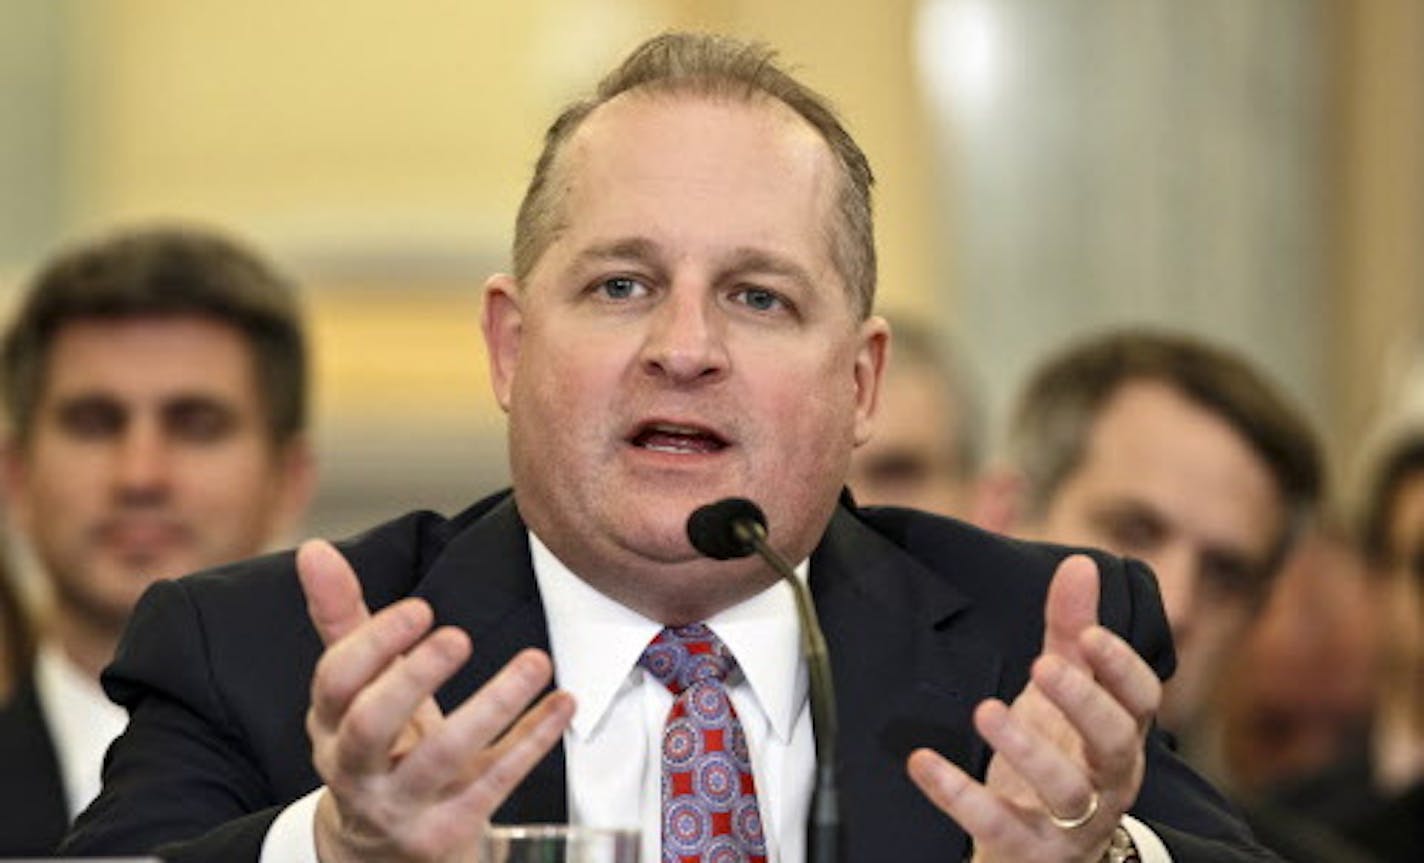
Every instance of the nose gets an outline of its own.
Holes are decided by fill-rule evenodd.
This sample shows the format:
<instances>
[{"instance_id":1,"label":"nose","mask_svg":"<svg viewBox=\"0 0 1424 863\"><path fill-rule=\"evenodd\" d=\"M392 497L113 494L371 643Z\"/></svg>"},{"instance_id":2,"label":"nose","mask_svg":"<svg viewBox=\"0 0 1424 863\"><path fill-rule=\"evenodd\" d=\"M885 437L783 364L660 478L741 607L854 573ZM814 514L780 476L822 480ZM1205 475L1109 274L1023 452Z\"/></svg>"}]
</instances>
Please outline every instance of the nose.
<instances>
[{"instance_id":1,"label":"nose","mask_svg":"<svg viewBox=\"0 0 1424 863\"><path fill-rule=\"evenodd\" d=\"M674 287L652 313L641 355L641 363L645 371L679 384L700 383L720 379L729 367L729 356L725 341L724 323L718 314L709 293L689 285Z\"/></svg>"},{"instance_id":2,"label":"nose","mask_svg":"<svg viewBox=\"0 0 1424 863\"><path fill-rule=\"evenodd\" d=\"M154 423L140 421L129 423L117 444L115 475L115 490L121 501L131 505L149 504L161 500L167 491L169 479L169 455L167 443L161 429Z\"/></svg>"}]
</instances>

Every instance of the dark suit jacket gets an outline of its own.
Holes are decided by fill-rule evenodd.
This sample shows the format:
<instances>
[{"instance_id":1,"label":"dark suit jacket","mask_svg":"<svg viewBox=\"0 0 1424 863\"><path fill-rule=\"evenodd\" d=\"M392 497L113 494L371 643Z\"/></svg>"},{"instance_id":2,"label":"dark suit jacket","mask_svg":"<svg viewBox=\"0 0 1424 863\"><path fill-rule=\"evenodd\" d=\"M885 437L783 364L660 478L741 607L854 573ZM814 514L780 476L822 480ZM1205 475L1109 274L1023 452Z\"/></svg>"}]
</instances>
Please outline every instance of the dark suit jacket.
<instances>
[{"instance_id":1,"label":"dark suit jacket","mask_svg":"<svg viewBox=\"0 0 1424 863\"><path fill-rule=\"evenodd\" d=\"M950 521L904 510L841 510L812 558L811 585L832 653L841 727L839 758L847 860L856 863L958 861L968 849L965 833L924 799L907 778L903 759L913 747L930 745L979 776L991 755L972 729L971 710L984 697L1012 698L1025 684L1028 667L1041 645L1045 588L1063 549L1011 541ZM79 820L66 848L74 852L124 853L155 849L173 860L254 860L278 808L318 786L303 725L313 665L320 652L288 553L154 586L140 604L104 685L133 714L128 731L109 752L103 795ZM439 622L458 625L473 634L474 658L437 695L444 709L460 703L524 646L548 647L547 627L530 561L525 529L511 498L498 494L449 521L428 513L411 514L344 544L343 551L361 576L368 604L378 608L410 594L430 600ZM1266 859L1220 796L1178 761L1155 735L1148 746L1149 770L1135 813L1154 827L1180 861ZM1171 671L1173 653L1154 582L1143 567L1101 555L1103 621L1129 639L1162 675ZM542 762L496 815L496 822L566 821L564 757L560 747Z\"/></svg>"},{"instance_id":2,"label":"dark suit jacket","mask_svg":"<svg viewBox=\"0 0 1424 863\"><path fill-rule=\"evenodd\" d=\"M51 853L63 837L69 822L68 806L54 744L47 726L33 681L29 679L21 683L8 703L0 711L0 856L38 856Z\"/></svg>"}]
</instances>

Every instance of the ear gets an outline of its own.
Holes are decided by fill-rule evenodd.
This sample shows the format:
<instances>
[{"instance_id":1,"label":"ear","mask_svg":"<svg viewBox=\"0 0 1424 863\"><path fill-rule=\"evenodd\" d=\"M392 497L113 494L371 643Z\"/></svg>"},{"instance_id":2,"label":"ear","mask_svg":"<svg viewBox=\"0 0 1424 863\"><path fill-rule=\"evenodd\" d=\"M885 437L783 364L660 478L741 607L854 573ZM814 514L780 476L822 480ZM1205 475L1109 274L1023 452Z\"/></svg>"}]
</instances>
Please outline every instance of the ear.
<instances>
[{"instance_id":1,"label":"ear","mask_svg":"<svg viewBox=\"0 0 1424 863\"><path fill-rule=\"evenodd\" d=\"M485 340L491 381L495 396L502 409L509 412L514 375L517 364L522 332L522 316L521 297L518 284L511 275L497 273L486 281L482 317L482 328Z\"/></svg>"},{"instance_id":2,"label":"ear","mask_svg":"<svg viewBox=\"0 0 1424 863\"><path fill-rule=\"evenodd\" d=\"M271 529L273 539L283 539L299 525L306 513L315 491L317 476L317 464L309 438L304 434L297 434L288 442L282 445L276 455L277 462L275 468L279 473L277 479L279 484L274 516Z\"/></svg>"},{"instance_id":3,"label":"ear","mask_svg":"<svg viewBox=\"0 0 1424 863\"><path fill-rule=\"evenodd\" d=\"M854 446L859 447L870 439L873 428L873 421L878 409L882 381L890 350L890 328L884 317L872 316L860 324L858 337L859 341L855 364L856 414L854 433Z\"/></svg>"},{"instance_id":4,"label":"ear","mask_svg":"<svg viewBox=\"0 0 1424 863\"><path fill-rule=\"evenodd\" d=\"M1024 524L1028 510L1026 498L1027 490L1027 480L1020 471L1001 463L986 469L976 481L971 509L971 521L978 526L997 533L1014 533L1023 535L1030 526Z\"/></svg>"},{"instance_id":5,"label":"ear","mask_svg":"<svg viewBox=\"0 0 1424 863\"><path fill-rule=\"evenodd\" d=\"M0 444L0 458L3 462L3 491L6 510L13 525L22 533L28 533L29 518L28 465L23 443L11 433Z\"/></svg>"}]
</instances>

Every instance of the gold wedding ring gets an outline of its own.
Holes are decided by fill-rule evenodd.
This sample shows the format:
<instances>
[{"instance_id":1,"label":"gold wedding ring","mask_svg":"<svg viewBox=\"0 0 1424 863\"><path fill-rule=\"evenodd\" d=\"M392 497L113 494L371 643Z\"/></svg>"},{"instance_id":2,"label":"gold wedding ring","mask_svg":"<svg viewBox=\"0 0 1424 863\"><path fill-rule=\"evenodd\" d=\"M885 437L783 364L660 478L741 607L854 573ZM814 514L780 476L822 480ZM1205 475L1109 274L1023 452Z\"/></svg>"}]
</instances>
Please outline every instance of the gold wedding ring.
<instances>
[{"instance_id":1,"label":"gold wedding ring","mask_svg":"<svg viewBox=\"0 0 1424 863\"><path fill-rule=\"evenodd\" d=\"M1053 812L1050 807L1048 811L1048 817L1055 826L1063 830L1072 830L1080 827L1091 821L1098 811L1100 806L1100 795L1095 788L1092 793L1085 811L1081 815L1071 818L1062 817Z\"/></svg>"}]
</instances>

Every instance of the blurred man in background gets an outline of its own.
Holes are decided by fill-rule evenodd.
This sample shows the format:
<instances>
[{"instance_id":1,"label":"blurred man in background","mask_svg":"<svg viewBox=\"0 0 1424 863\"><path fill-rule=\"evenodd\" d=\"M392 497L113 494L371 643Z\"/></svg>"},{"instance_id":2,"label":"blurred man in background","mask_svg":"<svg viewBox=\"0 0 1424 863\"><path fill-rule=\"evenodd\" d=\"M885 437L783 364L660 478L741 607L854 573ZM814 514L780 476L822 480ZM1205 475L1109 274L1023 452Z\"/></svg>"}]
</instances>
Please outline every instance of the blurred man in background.
<instances>
[{"instance_id":1,"label":"blurred man in background","mask_svg":"<svg viewBox=\"0 0 1424 863\"><path fill-rule=\"evenodd\" d=\"M1189 733L1198 722L1226 658L1266 600L1273 579L1320 493L1321 479L1315 438L1306 420L1274 385L1239 357L1186 336L1156 332L1122 331L1086 340L1049 359L1031 378L1012 415L1008 453L1014 475L996 484L1008 488L1016 503L1008 508L1014 532L1038 539L1096 546L1149 562L1157 577L1177 650L1177 672L1167 685L1159 722L1178 736Z\"/></svg>"},{"instance_id":2,"label":"blurred man in background","mask_svg":"<svg viewBox=\"0 0 1424 863\"><path fill-rule=\"evenodd\" d=\"M1009 442L1010 471L986 485L1009 504L990 504L1018 534L1041 540L1096 546L1146 561L1156 574L1176 649L1176 673L1166 684L1158 722L1180 739L1188 759L1205 771L1215 767L1216 718L1208 711L1229 660L1270 597L1273 582L1317 506L1323 482L1312 428L1278 388L1240 357L1182 334L1127 330L1087 339L1050 358L1031 378L1012 415ZM1344 863L1363 859L1334 835L1288 813L1252 809L1247 816L1260 841L1297 863Z\"/></svg>"},{"instance_id":3,"label":"blurred man in background","mask_svg":"<svg viewBox=\"0 0 1424 863\"><path fill-rule=\"evenodd\" d=\"M1280 784L1308 777L1365 748L1380 683L1381 637L1375 598L1362 554L1342 525L1328 522L1312 526L1286 564L1267 605L1228 667L1214 706L1221 719L1221 772L1237 793L1261 796Z\"/></svg>"},{"instance_id":4,"label":"blurred man in background","mask_svg":"<svg viewBox=\"0 0 1424 863\"><path fill-rule=\"evenodd\" d=\"M138 597L152 582L259 553L301 515L310 496L313 468L305 433L306 357L296 301L290 285L253 254L221 237L187 230L151 230L118 235L62 254L38 273L3 341L4 398L11 424L4 451L4 486L11 517L48 581L54 607L42 630L35 659L0 720L0 855L44 853L55 847L71 819L98 793L102 753L125 725L125 711L107 701L97 683Z\"/></svg>"},{"instance_id":5,"label":"blurred man in background","mask_svg":"<svg viewBox=\"0 0 1424 863\"><path fill-rule=\"evenodd\" d=\"M870 441L853 453L848 484L861 506L890 505L914 508L965 519L972 519L976 483L981 464L981 418L976 393L967 368L944 336L908 318L889 317L894 338L892 352L882 387L877 425Z\"/></svg>"},{"instance_id":6,"label":"blurred man in background","mask_svg":"<svg viewBox=\"0 0 1424 863\"><path fill-rule=\"evenodd\" d=\"M1383 449L1368 492L1361 532L1365 552L1375 577L1380 582L1391 643L1375 756L1375 785L1388 793L1419 783L1424 774L1424 427L1410 427L1394 435Z\"/></svg>"},{"instance_id":7,"label":"blurred man in background","mask_svg":"<svg viewBox=\"0 0 1424 863\"><path fill-rule=\"evenodd\" d=\"M1380 448L1364 494L1360 534L1379 603L1378 621L1385 643L1381 693L1369 748L1309 781L1276 790L1281 802L1332 826L1385 861L1417 861L1424 844L1424 426L1403 426L1387 437Z\"/></svg>"}]
</instances>

